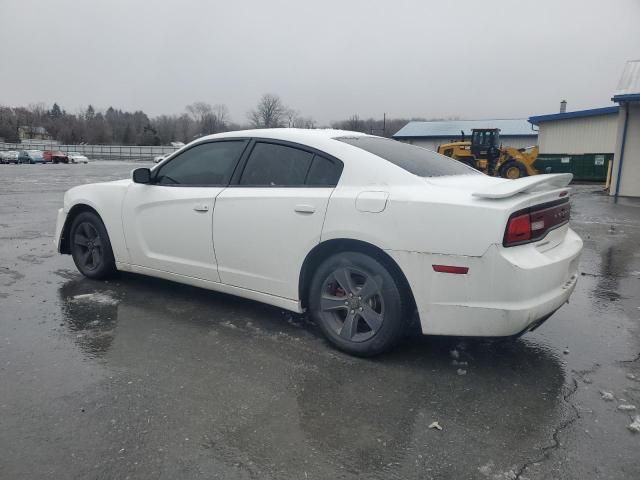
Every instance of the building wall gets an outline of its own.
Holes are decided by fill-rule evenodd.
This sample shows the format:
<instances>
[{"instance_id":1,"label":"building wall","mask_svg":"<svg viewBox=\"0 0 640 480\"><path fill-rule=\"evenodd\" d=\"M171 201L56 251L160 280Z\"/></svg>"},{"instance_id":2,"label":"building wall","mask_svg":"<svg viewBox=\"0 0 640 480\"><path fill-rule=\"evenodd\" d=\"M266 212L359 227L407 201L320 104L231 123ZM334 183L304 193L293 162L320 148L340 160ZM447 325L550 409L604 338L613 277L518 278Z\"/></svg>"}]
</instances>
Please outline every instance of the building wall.
<instances>
[{"instance_id":1,"label":"building wall","mask_svg":"<svg viewBox=\"0 0 640 480\"><path fill-rule=\"evenodd\" d=\"M436 151L439 144L448 143L460 140L460 137L453 138L445 137L441 138L426 138L404 139L398 139L401 141L432 150ZM536 145L537 141L537 136L515 136L513 137L502 137L502 145L518 148L523 148ZM467 135L466 140L471 139Z\"/></svg>"},{"instance_id":2,"label":"building wall","mask_svg":"<svg viewBox=\"0 0 640 480\"><path fill-rule=\"evenodd\" d=\"M613 153L615 147L617 127L617 114L609 114L596 116L561 120L544 122L540 124L538 137L541 154L578 154L601 153Z\"/></svg>"},{"instance_id":3,"label":"building wall","mask_svg":"<svg viewBox=\"0 0 640 480\"><path fill-rule=\"evenodd\" d=\"M625 146L623 164L618 194L624 196L640 197L640 104L634 103L629 104L621 104L618 116L616 142L611 180L610 194L614 195L616 191L619 164L620 160L625 117L625 109L629 109L626 139Z\"/></svg>"}]
</instances>

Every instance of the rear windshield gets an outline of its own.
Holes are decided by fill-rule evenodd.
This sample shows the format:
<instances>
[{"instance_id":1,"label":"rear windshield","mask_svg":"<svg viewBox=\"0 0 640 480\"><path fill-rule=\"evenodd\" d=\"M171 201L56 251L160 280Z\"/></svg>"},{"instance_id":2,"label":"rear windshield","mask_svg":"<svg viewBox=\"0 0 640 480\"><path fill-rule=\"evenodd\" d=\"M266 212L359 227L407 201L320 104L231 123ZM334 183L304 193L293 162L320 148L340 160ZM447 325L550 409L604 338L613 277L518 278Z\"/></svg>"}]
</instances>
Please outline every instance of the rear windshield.
<instances>
[{"instance_id":1,"label":"rear windshield","mask_svg":"<svg viewBox=\"0 0 640 480\"><path fill-rule=\"evenodd\" d=\"M429 177L472 174L481 174L478 171L458 161L430 150L393 140L379 137L357 136L359 137L340 137L335 139L355 146L382 158L398 166L415 175L422 177Z\"/></svg>"}]
</instances>

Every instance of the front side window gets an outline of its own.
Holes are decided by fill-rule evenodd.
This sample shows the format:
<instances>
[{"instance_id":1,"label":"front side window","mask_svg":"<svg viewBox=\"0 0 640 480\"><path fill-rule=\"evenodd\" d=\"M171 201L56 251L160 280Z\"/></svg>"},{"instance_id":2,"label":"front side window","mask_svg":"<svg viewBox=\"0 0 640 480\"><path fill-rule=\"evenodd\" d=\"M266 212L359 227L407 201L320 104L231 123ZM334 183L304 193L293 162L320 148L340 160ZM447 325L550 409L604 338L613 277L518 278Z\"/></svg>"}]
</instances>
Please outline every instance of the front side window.
<instances>
[{"instance_id":1,"label":"front side window","mask_svg":"<svg viewBox=\"0 0 640 480\"><path fill-rule=\"evenodd\" d=\"M301 186L305 184L305 180L314 155L305 151L287 146L261 142L257 142L254 147L249 157L239 182L240 185L251 186Z\"/></svg>"},{"instance_id":2,"label":"front side window","mask_svg":"<svg viewBox=\"0 0 640 480\"><path fill-rule=\"evenodd\" d=\"M155 178L155 183L162 185L177 185L224 186L228 185L236 163L244 148L246 141L225 141L199 144L181 153L166 164L161 166Z\"/></svg>"},{"instance_id":3,"label":"front side window","mask_svg":"<svg viewBox=\"0 0 640 480\"><path fill-rule=\"evenodd\" d=\"M482 174L481 173L457 160L453 159L430 150L394 140L378 137L362 136L354 137L340 137L334 139L354 146L380 157L413 174L422 177L432 177L454 175Z\"/></svg>"}]
</instances>

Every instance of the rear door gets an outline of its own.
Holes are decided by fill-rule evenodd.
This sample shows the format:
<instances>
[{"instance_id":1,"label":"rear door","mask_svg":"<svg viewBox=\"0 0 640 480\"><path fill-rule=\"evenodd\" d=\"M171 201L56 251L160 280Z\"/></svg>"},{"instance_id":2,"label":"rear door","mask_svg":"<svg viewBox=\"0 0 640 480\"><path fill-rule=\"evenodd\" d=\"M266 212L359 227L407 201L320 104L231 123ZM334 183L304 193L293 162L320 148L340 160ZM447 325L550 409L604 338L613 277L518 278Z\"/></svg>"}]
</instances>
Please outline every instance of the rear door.
<instances>
[{"instance_id":1,"label":"rear door","mask_svg":"<svg viewBox=\"0 0 640 480\"><path fill-rule=\"evenodd\" d=\"M130 184L123 205L123 226L132 264L143 267L211 281L219 282L212 235L212 219L216 197L228 184L239 159L248 142L242 139L210 142L198 144L182 152L154 171L154 184Z\"/></svg>"},{"instance_id":2,"label":"rear door","mask_svg":"<svg viewBox=\"0 0 640 480\"><path fill-rule=\"evenodd\" d=\"M298 278L301 266L308 252L319 242L328 201L342 170L342 162L318 152L299 145L269 140L256 140L250 145L234 182L217 197L214 212L214 243L220 277L223 283L291 299L298 299Z\"/></svg>"}]
</instances>

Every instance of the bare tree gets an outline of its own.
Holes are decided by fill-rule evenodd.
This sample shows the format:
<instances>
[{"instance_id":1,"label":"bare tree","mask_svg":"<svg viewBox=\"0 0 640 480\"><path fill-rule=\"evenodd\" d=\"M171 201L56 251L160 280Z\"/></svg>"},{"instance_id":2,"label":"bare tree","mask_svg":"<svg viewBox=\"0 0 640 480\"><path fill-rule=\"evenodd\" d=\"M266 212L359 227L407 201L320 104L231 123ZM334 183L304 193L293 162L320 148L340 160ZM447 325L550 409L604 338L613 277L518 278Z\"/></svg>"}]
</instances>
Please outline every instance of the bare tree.
<instances>
[{"instance_id":1,"label":"bare tree","mask_svg":"<svg viewBox=\"0 0 640 480\"><path fill-rule=\"evenodd\" d=\"M296 123L296 121L299 117L299 112L294 109L290 108L286 110L285 114L287 121L289 129L290 128L299 127Z\"/></svg>"},{"instance_id":2,"label":"bare tree","mask_svg":"<svg viewBox=\"0 0 640 480\"><path fill-rule=\"evenodd\" d=\"M358 115L354 114L353 116L349 118L346 122L346 126L348 130L358 131L362 129L362 123Z\"/></svg>"},{"instance_id":3,"label":"bare tree","mask_svg":"<svg viewBox=\"0 0 640 480\"><path fill-rule=\"evenodd\" d=\"M206 135L220 132L225 130L229 119L229 115L227 107L222 104L217 104L213 106L205 102L200 101L186 106L186 110L193 119L198 124L200 131L200 135Z\"/></svg>"},{"instance_id":4,"label":"bare tree","mask_svg":"<svg viewBox=\"0 0 640 480\"><path fill-rule=\"evenodd\" d=\"M198 125L200 129L199 133L204 136L207 132L206 124L208 123L208 119L212 114L212 106L206 102L198 101L186 106L186 110L193 119Z\"/></svg>"},{"instance_id":5,"label":"bare tree","mask_svg":"<svg viewBox=\"0 0 640 480\"><path fill-rule=\"evenodd\" d=\"M264 94L258 103L255 109L248 113L248 118L254 128L269 128L282 127L288 111L279 96L272 94Z\"/></svg>"}]
</instances>

